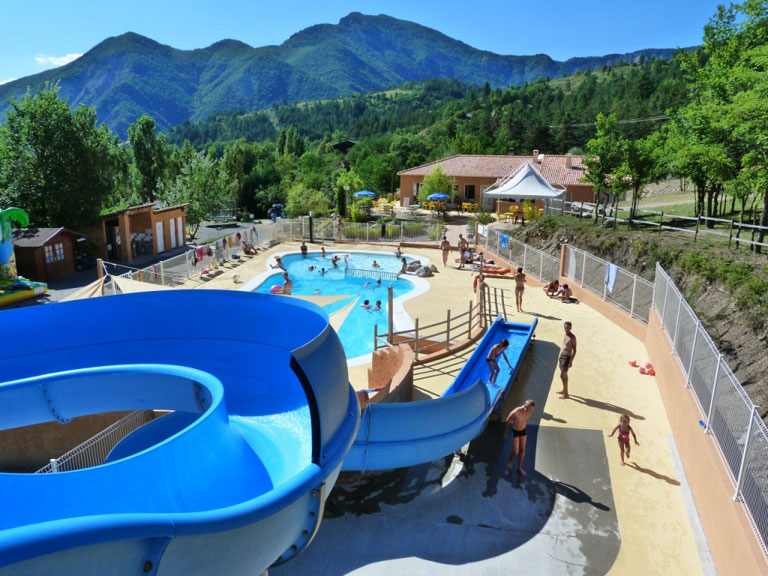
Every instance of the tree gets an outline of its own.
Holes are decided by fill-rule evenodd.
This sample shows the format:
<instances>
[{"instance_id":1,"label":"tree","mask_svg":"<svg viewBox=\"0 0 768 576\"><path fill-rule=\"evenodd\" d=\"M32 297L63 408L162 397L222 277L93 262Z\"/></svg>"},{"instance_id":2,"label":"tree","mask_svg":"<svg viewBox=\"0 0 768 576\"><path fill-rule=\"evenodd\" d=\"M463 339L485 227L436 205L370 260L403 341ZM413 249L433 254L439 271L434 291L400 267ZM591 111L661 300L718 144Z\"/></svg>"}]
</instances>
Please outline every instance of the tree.
<instances>
[{"instance_id":1,"label":"tree","mask_svg":"<svg viewBox=\"0 0 768 576\"><path fill-rule=\"evenodd\" d=\"M349 170L341 172L336 181L336 208L339 215L343 219L346 215L346 207L349 194L362 190L364 186L363 182L353 169L355 168L350 168Z\"/></svg>"},{"instance_id":2,"label":"tree","mask_svg":"<svg viewBox=\"0 0 768 576\"><path fill-rule=\"evenodd\" d=\"M185 216L187 227L191 229L191 236L196 236L200 225L203 221L209 219L231 200L231 192L232 186L226 175L221 172L215 160L198 153L192 157L187 165L183 166L179 175L170 185L161 185L159 191L159 198L169 205L186 204Z\"/></svg>"},{"instance_id":3,"label":"tree","mask_svg":"<svg viewBox=\"0 0 768 576\"><path fill-rule=\"evenodd\" d=\"M618 131L618 121L615 114L607 116L599 112L596 121L597 132L595 138L589 140L587 144L587 153L582 161L587 168L587 172L581 180L592 184L595 192L595 223L598 218L598 206L601 202L607 206L611 193L617 194L620 190L624 179L617 173L624 162L625 154L625 142Z\"/></svg>"},{"instance_id":4,"label":"tree","mask_svg":"<svg viewBox=\"0 0 768 576\"><path fill-rule=\"evenodd\" d=\"M422 185L419 190L419 200L423 203L431 194L442 193L452 197L454 193L455 184L455 180L444 173L440 165L437 165L430 174L425 176Z\"/></svg>"},{"instance_id":5,"label":"tree","mask_svg":"<svg viewBox=\"0 0 768 576\"><path fill-rule=\"evenodd\" d=\"M165 136L156 134L156 125L153 118L143 114L137 121L129 126L128 131L129 139L133 152L135 165L139 174L139 194L144 201L153 202L156 198L158 185L163 181L167 162L165 143Z\"/></svg>"},{"instance_id":6,"label":"tree","mask_svg":"<svg viewBox=\"0 0 768 576\"><path fill-rule=\"evenodd\" d=\"M68 103L58 98L58 85L48 85L34 96L28 93L21 102L12 101L4 126L0 126L0 187L4 203L21 206L29 213L31 222L38 226L64 226L76 229L86 229L97 221L101 207L112 191L117 179L114 143L110 132L104 125L98 126L94 109L80 105L73 113Z\"/></svg>"}]
</instances>

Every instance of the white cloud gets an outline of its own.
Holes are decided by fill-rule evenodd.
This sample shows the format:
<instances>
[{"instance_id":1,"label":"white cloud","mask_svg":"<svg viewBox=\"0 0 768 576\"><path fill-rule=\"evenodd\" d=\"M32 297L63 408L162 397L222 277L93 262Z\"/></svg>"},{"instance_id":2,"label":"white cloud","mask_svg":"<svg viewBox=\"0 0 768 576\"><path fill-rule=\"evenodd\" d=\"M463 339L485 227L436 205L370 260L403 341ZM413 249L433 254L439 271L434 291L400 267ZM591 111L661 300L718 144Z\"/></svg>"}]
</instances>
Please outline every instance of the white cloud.
<instances>
[{"instance_id":1,"label":"white cloud","mask_svg":"<svg viewBox=\"0 0 768 576\"><path fill-rule=\"evenodd\" d=\"M13 81L17 79L18 78L7 78L7 79L0 81L0 85L2 85Z\"/></svg>"},{"instance_id":2,"label":"white cloud","mask_svg":"<svg viewBox=\"0 0 768 576\"><path fill-rule=\"evenodd\" d=\"M81 54L68 54L64 56L56 57L58 56L51 56L40 54L35 57L35 61L39 64L57 67L62 66L71 62L83 55Z\"/></svg>"}]
</instances>

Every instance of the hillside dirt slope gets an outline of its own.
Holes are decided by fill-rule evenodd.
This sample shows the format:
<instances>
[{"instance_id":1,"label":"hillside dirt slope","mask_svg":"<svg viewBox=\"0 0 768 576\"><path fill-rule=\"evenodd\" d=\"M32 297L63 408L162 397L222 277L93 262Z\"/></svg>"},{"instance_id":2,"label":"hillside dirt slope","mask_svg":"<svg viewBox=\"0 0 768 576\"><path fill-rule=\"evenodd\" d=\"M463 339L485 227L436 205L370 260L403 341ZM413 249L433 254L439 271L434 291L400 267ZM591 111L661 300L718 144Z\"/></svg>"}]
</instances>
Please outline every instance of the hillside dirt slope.
<instances>
[{"instance_id":1,"label":"hillside dirt slope","mask_svg":"<svg viewBox=\"0 0 768 576\"><path fill-rule=\"evenodd\" d=\"M545 218L529 226L514 231L519 240L559 257L561 245L565 243L576 246L652 281L655 275L655 263L659 261L681 291L754 403L758 406L764 421L768 415L768 305L768 254L755 254L743 248L738 251L700 241L694 244L689 237L670 232L658 234L645 231L615 230L594 225L590 222L571 219ZM745 276L742 280L735 273Z\"/></svg>"}]
</instances>

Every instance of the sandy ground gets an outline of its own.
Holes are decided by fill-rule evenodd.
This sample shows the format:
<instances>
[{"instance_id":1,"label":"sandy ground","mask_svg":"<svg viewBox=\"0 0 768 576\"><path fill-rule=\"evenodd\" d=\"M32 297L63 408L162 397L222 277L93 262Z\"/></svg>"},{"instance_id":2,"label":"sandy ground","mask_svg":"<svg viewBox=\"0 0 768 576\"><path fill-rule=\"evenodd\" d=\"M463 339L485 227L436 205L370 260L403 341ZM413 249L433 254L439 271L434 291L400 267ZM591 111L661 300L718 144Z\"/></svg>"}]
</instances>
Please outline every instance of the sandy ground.
<instances>
[{"instance_id":1,"label":"sandy ground","mask_svg":"<svg viewBox=\"0 0 768 576\"><path fill-rule=\"evenodd\" d=\"M530 322L534 316L539 320L534 348L522 365L519 379L546 390L546 400L541 406L541 426L603 431L622 543L612 574L699 574L708 572L707 552L686 507L684 478L680 477L670 428L655 380L628 366L628 360L647 361L644 344L585 305L560 303L547 297L532 279L524 296L523 307L526 312L510 314L508 321ZM466 311L473 296L471 271L455 269L452 259L444 268L439 250L409 249L406 253L428 257L441 271L430 279L431 290L405 304L407 312L424 324L445 320L448 308L457 314ZM267 258L275 252L298 250L298 243L284 243L235 264L227 264L214 278L192 281L185 287L239 289L243 285L234 283L233 274L238 273L243 282L265 271ZM414 369L417 398L434 397L448 386L470 353L470 349L459 356ZM571 321L578 340L578 351L570 375L571 400L562 400L556 395L561 385L556 363L565 320ZM617 440L606 437L618 422L620 414L629 414L640 443L633 451L627 466L621 466ZM350 369L350 380L355 387L365 387L367 365ZM489 286L512 290L513 281L501 278L488 278ZM391 252L389 247L357 245L361 249ZM511 404L524 400L514 395L514 384L508 400Z\"/></svg>"}]
</instances>

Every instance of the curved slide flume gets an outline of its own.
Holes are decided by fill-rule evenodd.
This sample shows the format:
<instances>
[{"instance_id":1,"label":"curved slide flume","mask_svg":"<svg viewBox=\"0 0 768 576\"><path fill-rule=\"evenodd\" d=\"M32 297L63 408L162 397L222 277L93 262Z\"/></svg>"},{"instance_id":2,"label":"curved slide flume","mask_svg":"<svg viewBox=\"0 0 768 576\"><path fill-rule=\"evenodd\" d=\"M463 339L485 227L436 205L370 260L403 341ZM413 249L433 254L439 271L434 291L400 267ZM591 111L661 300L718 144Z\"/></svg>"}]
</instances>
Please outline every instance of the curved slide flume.
<instances>
[{"instance_id":1,"label":"curved slide flume","mask_svg":"<svg viewBox=\"0 0 768 576\"><path fill-rule=\"evenodd\" d=\"M176 411L133 433L116 446L105 464L81 470L48 474L0 474L0 496L5 504L0 523L0 575L56 573L88 574L262 574L274 561L285 562L309 543L322 515L322 507L359 425L358 405L349 382L343 349L323 310L302 302L253 294L201 290L132 294L2 312L4 325L18 328L0 335L0 429L110 411L160 409Z\"/></svg>"},{"instance_id":2,"label":"curved slide flume","mask_svg":"<svg viewBox=\"0 0 768 576\"><path fill-rule=\"evenodd\" d=\"M343 470L356 471L373 471L405 467L432 461L458 449L481 433L491 413L500 406L530 343L537 324L536 317L531 325L506 322L499 317L488 330L449 388L437 399L405 403L369 404L363 412L357 437L343 463ZM506 352L512 368L500 361L501 371L495 384L488 382L489 369L485 359L491 347L505 337L510 345Z\"/></svg>"}]
</instances>

